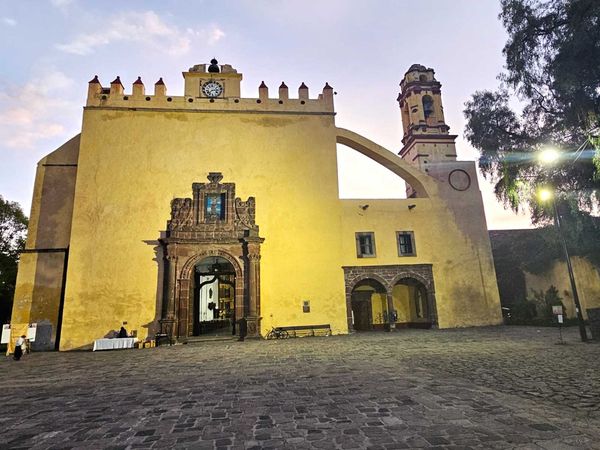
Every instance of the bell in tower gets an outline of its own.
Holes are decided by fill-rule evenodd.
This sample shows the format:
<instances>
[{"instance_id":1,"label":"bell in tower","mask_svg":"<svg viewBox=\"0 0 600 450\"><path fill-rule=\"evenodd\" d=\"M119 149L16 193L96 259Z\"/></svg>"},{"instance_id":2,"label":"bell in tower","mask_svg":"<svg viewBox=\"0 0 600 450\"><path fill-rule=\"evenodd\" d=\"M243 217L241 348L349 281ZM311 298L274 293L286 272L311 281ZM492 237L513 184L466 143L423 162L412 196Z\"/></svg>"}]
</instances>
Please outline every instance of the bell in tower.
<instances>
[{"instance_id":1,"label":"bell in tower","mask_svg":"<svg viewBox=\"0 0 600 450\"><path fill-rule=\"evenodd\" d=\"M209 67L208 68L208 72L211 73L219 73L220 71L220 69L218 65L218 61L214 58L209 62L211 63Z\"/></svg>"}]
</instances>

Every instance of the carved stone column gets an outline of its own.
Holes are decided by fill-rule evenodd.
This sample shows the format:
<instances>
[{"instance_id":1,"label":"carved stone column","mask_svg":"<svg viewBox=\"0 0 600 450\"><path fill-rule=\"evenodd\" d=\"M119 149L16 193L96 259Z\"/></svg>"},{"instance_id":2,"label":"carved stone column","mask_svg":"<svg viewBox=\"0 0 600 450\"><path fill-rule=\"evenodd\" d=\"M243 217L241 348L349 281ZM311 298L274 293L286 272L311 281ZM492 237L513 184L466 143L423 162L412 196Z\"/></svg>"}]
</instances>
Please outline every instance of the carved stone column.
<instances>
[{"instance_id":1,"label":"carved stone column","mask_svg":"<svg viewBox=\"0 0 600 450\"><path fill-rule=\"evenodd\" d=\"M431 291L428 288L427 292L427 296L428 310L429 316L432 326L432 328L437 328L438 326L437 310L436 306L435 293Z\"/></svg>"},{"instance_id":2,"label":"carved stone column","mask_svg":"<svg viewBox=\"0 0 600 450\"><path fill-rule=\"evenodd\" d=\"M161 334L167 334L172 341L174 333L174 325L176 317L176 283L177 261L177 256L173 253L166 251L169 249L165 248L166 255L164 259L165 263L165 268L164 272L165 280L165 294L163 298L165 302L162 312L162 317L160 321L161 327Z\"/></svg>"},{"instance_id":3,"label":"carved stone column","mask_svg":"<svg viewBox=\"0 0 600 450\"><path fill-rule=\"evenodd\" d=\"M246 317L248 325L248 337L255 337L259 336L260 330L260 260L260 245L264 239L256 237L246 239L246 259L248 266L247 274L248 280L247 285L248 307L246 313Z\"/></svg>"},{"instance_id":4,"label":"carved stone column","mask_svg":"<svg viewBox=\"0 0 600 450\"><path fill-rule=\"evenodd\" d=\"M390 331L394 330L396 326L395 321L393 318L394 306L393 301L393 297L392 293L388 292L387 294L386 292L387 300L388 315L389 331Z\"/></svg>"},{"instance_id":5,"label":"carved stone column","mask_svg":"<svg viewBox=\"0 0 600 450\"><path fill-rule=\"evenodd\" d=\"M189 291L190 279L178 279L178 313L177 317L178 323L178 337L186 339L189 334L188 329L188 325L190 310L189 298L190 299Z\"/></svg>"}]
</instances>

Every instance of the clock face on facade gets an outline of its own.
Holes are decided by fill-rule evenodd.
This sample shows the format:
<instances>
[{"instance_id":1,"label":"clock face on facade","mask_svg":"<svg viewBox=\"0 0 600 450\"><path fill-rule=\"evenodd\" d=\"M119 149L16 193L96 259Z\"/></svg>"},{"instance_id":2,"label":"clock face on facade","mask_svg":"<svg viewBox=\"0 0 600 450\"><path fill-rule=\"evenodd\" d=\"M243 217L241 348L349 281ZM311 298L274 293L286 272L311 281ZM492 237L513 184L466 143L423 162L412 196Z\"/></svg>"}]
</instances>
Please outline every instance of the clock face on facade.
<instances>
[{"instance_id":1,"label":"clock face on facade","mask_svg":"<svg viewBox=\"0 0 600 450\"><path fill-rule=\"evenodd\" d=\"M202 88L202 92L205 96L210 97L212 98L217 97L223 92L223 86L219 83L215 81L210 81L203 84Z\"/></svg>"}]
</instances>

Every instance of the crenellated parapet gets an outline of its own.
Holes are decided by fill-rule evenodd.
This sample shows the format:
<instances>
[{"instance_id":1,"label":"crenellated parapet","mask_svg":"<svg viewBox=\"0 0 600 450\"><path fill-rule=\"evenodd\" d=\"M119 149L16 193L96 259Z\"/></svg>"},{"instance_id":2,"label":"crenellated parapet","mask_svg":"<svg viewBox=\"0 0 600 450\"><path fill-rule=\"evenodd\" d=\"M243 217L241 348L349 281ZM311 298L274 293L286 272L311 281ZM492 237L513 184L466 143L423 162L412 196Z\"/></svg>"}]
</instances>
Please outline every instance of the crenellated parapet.
<instances>
[{"instance_id":1,"label":"crenellated parapet","mask_svg":"<svg viewBox=\"0 0 600 450\"><path fill-rule=\"evenodd\" d=\"M187 72L183 72L184 82L184 94L179 96L168 95L166 85L161 77L155 84L153 93L147 91L141 77L133 82L130 93L126 91L119 76L111 82L109 87L104 87L96 75L89 83L86 108L160 109L173 110L234 111L320 113L334 113L333 90L327 82L316 98L309 98L309 88L303 83L298 87L298 98L290 98L288 87L283 81L278 89L278 97L269 97L269 87L263 81L258 88L258 98L242 98L240 91L242 76L230 64L218 65L214 59L209 66L202 64L193 66Z\"/></svg>"}]
</instances>

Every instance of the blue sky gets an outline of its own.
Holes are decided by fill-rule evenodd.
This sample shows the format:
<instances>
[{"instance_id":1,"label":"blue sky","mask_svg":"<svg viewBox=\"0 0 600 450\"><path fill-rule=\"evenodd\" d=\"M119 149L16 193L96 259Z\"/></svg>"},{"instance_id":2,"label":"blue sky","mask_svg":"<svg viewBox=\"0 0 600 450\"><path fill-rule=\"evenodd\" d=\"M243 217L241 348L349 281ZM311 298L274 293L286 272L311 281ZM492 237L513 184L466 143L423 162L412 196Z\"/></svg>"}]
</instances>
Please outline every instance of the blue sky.
<instances>
[{"instance_id":1,"label":"blue sky","mask_svg":"<svg viewBox=\"0 0 600 450\"><path fill-rule=\"evenodd\" d=\"M459 159L475 159L476 153L462 138L464 126L463 104L475 90L495 88L503 62L501 52L506 36L497 17L500 9L497 0L420 0L356 1L352 0L290 1L276 0L200 1L180 0L109 2L74 0L0 1L0 159L0 196L21 203L29 212L36 165L39 159L79 132L88 82L96 73L105 87L118 74L129 92L132 82L140 75L148 87L162 76L171 95L183 94L182 71L217 56L218 62L230 64L243 73L242 92L243 97L258 97L258 85L264 80L273 93L283 80L293 93L302 81L308 85L314 97L327 81L334 87L338 126L351 129L396 152L401 148L402 129L397 101L400 79L411 64L418 63L434 68L442 89L446 119L453 133L458 134ZM400 197L404 191L403 185L394 175L349 149L339 148L341 197ZM491 229L529 226L528 217L510 214L495 202L490 185L480 181L485 200L488 225Z\"/></svg>"}]
</instances>

